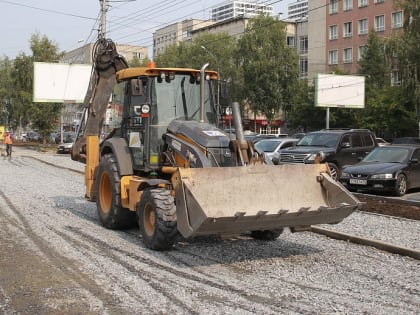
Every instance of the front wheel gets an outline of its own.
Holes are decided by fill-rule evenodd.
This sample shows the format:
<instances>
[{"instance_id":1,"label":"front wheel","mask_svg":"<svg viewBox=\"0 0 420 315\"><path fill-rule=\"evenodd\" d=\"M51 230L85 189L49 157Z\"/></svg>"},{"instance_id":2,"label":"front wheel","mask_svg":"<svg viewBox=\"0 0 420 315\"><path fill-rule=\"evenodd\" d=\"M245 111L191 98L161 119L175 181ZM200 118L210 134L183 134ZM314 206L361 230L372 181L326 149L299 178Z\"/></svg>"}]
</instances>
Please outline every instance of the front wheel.
<instances>
[{"instance_id":1,"label":"front wheel","mask_svg":"<svg viewBox=\"0 0 420 315\"><path fill-rule=\"evenodd\" d=\"M137 209L139 228L144 244L149 248L155 250L165 250L170 249L175 242L178 232L177 228L176 209L174 199L169 190L160 188L149 188L144 191Z\"/></svg>"},{"instance_id":2,"label":"front wheel","mask_svg":"<svg viewBox=\"0 0 420 315\"><path fill-rule=\"evenodd\" d=\"M109 154L102 157L102 158L97 171L96 180L95 199L96 197L97 210L100 220L105 227L111 229L122 229L129 228L135 225L136 221L135 212L121 206L121 194L120 175L118 169L116 160L114 155Z\"/></svg>"},{"instance_id":3,"label":"front wheel","mask_svg":"<svg viewBox=\"0 0 420 315\"><path fill-rule=\"evenodd\" d=\"M332 179L337 181L339 179L340 173L338 166L333 163L328 163L328 164L330 175Z\"/></svg>"},{"instance_id":4,"label":"front wheel","mask_svg":"<svg viewBox=\"0 0 420 315\"><path fill-rule=\"evenodd\" d=\"M251 231L251 237L255 238L253 239L264 240L274 240L280 236L282 234L283 230L281 227L280 229L266 230L259 230Z\"/></svg>"},{"instance_id":5,"label":"front wheel","mask_svg":"<svg viewBox=\"0 0 420 315\"><path fill-rule=\"evenodd\" d=\"M406 175L400 174L397 177L396 184L395 188L394 193L396 196L402 196L406 194L407 190L407 180L405 176Z\"/></svg>"}]
</instances>

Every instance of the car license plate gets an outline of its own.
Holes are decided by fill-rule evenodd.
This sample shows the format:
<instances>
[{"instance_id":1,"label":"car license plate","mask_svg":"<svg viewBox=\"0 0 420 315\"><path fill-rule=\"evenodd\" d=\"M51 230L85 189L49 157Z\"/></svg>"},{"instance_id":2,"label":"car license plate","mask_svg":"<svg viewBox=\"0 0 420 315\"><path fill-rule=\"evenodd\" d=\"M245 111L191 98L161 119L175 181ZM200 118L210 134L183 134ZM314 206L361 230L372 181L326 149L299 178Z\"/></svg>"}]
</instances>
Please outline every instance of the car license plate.
<instances>
[{"instance_id":1,"label":"car license plate","mask_svg":"<svg viewBox=\"0 0 420 315\"><path fill-rule=\"evenodd\" d=\"M363 179L350 179L350 184L363 185L367 185L367 180Z\"/></svg>"}]
</instances>

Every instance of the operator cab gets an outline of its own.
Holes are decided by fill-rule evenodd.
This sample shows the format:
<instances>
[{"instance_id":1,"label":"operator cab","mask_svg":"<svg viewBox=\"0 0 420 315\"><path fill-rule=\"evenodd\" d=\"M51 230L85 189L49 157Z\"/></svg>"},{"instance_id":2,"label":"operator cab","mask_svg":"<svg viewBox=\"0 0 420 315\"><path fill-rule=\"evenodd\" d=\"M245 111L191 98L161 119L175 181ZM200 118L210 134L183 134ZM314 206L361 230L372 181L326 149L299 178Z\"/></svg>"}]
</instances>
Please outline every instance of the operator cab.
<instances>
[{"instance_id":1,"label":"operator cab","mask_svg":"<svg viewBox=\"0 0 420 315\"><path fill-rule=\"evenodd\" d=\"M218 119L217 110L215 106L212 83L212 79L217 79L217 73L210 71L206 73L204 85L204 121L201 121L200 108L200 95L201 83L199 70L170 68L128 68L117 73L118 82L113 91L108 122L107 126L111 129L115 128L121 130L118 134L126 139L132 158L134 170L147 171L156 170L162 166L161 157L165 147L162 137L166 132L170 123L175 120L181 120L202 122L217 126Z\"/></svg>"}]
</instances>

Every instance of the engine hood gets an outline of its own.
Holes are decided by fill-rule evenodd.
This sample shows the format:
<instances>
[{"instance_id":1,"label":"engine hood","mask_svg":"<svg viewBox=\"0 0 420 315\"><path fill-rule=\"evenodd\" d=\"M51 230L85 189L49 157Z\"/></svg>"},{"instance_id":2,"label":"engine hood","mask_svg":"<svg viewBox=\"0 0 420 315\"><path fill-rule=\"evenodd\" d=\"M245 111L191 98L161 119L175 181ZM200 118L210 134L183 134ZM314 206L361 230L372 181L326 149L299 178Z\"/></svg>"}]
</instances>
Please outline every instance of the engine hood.
<instances>
[{"instance_id":1,"label":"engine hood","mask_svg":"<svg viewBox=\"0 0 420 315\"><path fill-rule=\"evenodd\" d=\"M349 166L344 168L344 171L348 173L353 173L370 175L374 174L393 173L399 170L400 170L406 166L405 164L397 163L364 163L362 162L358 164L353 166Z\"/></svg>"},{"instance_id":2,"label":"engine hood","mask_svg":"<svg viewBox=\"0 0 420 315\"><path fill-rule=\"evenodd\" d=\"M302 153L304 154L317 153L321 151L325 152L326 153L335 152L335 148L318 146L294 146L296 147L292 147L282 150L282 152L289 153Z\"/></svg>"},{"instance_id":3,"label":"engine hood","mask_svg":"<svg viewBox=\"0 0 420 315\"><path fill-rule=\"evenodd\" d=\"M208 148L211 147L228 147L230 140L229 136L224 132L213 125L206 123L202 123L195 121L175 120L170 123L167 131L175 135L182 135L200 145Z\"/></svg>"}]
</instances>

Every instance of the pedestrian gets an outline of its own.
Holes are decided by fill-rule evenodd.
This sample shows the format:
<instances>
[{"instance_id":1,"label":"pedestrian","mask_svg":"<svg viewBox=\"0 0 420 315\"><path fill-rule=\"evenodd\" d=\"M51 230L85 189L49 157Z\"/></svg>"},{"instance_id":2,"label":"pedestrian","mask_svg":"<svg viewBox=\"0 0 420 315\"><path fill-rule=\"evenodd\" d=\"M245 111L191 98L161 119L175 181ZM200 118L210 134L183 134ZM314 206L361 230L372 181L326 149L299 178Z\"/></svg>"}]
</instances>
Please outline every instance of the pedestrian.
<instances>
[{"instance_id":1,"label":"pedestrian","mask_svg":"<svg viewBox=\"0 0 420 315\"><path fill-rule=\"evenodd\" d=\"M10 131L6 131L5 133L4 142L6 145L6 156L8 156L10 160L11 159L12 151L12 138L9 132Z\"/></svg>"}]
</instances>

